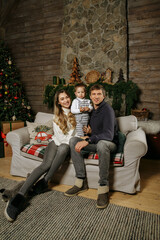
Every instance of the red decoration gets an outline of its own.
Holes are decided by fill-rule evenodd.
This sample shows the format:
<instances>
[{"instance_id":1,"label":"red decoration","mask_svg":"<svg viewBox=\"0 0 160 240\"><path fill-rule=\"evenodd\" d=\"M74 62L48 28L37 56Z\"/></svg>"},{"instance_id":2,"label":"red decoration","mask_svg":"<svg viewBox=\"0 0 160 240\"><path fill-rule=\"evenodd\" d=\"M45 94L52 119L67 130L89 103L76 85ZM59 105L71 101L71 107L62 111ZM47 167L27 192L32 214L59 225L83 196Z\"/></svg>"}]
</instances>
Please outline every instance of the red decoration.
<instances>
[{"instance_id":1,"label":"red decoration","mask_svg":"<svg viewBox=\"0 0 160 240\"><path fill-rule=\"evenodd\" d=\"M18 98L19 97L15 96L14 99L17 100Z\"/></svg>"},{"instance_id":2,"label":"red decoration","mask_svg":"<svg viewBox=\"0 0 160 240\"><path fill-rule=\"evenodd\" d=\"M0 92L0 98L3 96Z\"/></svg>"},{"instance_id":3,"label":"red decoration","mask_svg":"<svg viewBox=\"0 0 160 240\"><path fill-rule=\"evenodd\" d=\"M142 111L148 111L148 109L147 108L143 108Z\"/></svg>"},{"instance_id":4,"label":"red decoration","mask_svg":"<svg viewBox=\"0 0 160 240\"><path fill-rule=\"evenodd\" d=\"M0 72L1 77L3 74L3 72Z\"/></svg>"}]
</instances>

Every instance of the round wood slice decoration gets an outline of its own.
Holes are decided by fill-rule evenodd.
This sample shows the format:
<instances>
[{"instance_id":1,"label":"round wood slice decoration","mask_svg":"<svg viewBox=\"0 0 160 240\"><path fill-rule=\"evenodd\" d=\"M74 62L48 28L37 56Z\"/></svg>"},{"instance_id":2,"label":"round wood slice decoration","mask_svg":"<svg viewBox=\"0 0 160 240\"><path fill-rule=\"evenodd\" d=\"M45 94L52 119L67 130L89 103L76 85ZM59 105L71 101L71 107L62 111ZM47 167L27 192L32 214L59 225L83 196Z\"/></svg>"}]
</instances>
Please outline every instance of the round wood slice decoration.
<instances>
[{"instance_id":1,"label":"round wood slice decoration","mask_svg":"<svg viewBox=\"0 0 160 240\"><path fill-rule=\"evenodd\" d=\"M93 70L89 72L88 72L85 79L87 83L93 83L99 80L99 79L101 75L98 71L94 70Z\"/></svg>"}]
</instances>

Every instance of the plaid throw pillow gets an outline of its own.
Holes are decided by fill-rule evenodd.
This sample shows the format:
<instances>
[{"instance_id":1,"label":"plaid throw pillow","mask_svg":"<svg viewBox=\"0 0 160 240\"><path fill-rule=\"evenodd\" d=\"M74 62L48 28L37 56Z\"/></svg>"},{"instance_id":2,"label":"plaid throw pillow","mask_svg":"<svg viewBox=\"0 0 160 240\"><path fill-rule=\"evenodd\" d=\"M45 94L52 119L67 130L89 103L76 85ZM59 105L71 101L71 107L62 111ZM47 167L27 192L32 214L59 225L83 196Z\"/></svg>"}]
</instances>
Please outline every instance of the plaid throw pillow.
<instances>
[{"instance_id":1,"label":"plaid throw pillow","mask_svg":"<svg viewBox=\"0 0 160 240\"><path fill-rule=\"evenodd\" d=\"M37 144L25 144L25 145L21 147L21 151L27 153L38 157L43 159L44 154L45 150L45 149L47 146L48 145L40 144L35 145Z\"/></svg>"},{"instance_id":2,"label":"plaid throw pillow","mask_svg":"<svg viewBox=\"0 0 160 240\"><path fill-rule=\"evenodd\" d=\"M124 164L124 154L122 153L117 153L113 155L111 153L111 165L116 166L123 166ZM89 153L88 159L99 159L98 154L96 153L91 153L90 155Z\"/></svg>"}]
</instances>

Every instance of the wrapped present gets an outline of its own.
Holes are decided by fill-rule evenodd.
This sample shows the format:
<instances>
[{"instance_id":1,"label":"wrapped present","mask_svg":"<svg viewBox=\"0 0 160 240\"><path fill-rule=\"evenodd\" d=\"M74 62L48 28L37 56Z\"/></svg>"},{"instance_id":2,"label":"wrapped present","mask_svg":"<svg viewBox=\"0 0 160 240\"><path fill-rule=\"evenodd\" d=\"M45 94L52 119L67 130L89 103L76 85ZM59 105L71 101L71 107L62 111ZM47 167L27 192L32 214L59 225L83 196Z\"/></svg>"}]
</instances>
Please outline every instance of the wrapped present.
<instances>
[{"instance_id":1,"label":"wrapped present","mask_svg":"<svg viewBox=\"0 0 160 240\"><path fill-rule=\"evenodd\" d=\"M6 137L4 140L4 157L11 157L12 155L12 148L11 147L6 140Z\"/></svg>"},{"instance_id":2,"label":"wrapped present","mask_svg":"<svg viewBox=\"0 0 160 240\"><path fill-rule=\"evenodd\" d=\"M19 120L15 121L2 121L1 124L1 129L4 134L6 134L11 131L13 130L17 130L16 129L24 127L24 122Z\"/></svg>"},{"instance_id":3,"label":"wrapped present","mask_svg":"<svg viewBox=\"0 0 160 240\"><path fill-rule=\"evenodd\" d=\"M1 141L0 144L0 158L3 158L4 156L4 142Z\"/></svg>"},{"instance_id":4,"label":"wrapped present","mask_svg":"<svg viewBox=\"0 0 160 240\"><path fill-rule=\"evenodd\" d=\"M4 148L4 157L11 157L12 155L12 151L11 146L7 143L6 138L6 134L11 131L24 127L24 122L19 120L15 121L2 121L1 124L1 136L3 140Z\"/></svg>"}]
</instances>

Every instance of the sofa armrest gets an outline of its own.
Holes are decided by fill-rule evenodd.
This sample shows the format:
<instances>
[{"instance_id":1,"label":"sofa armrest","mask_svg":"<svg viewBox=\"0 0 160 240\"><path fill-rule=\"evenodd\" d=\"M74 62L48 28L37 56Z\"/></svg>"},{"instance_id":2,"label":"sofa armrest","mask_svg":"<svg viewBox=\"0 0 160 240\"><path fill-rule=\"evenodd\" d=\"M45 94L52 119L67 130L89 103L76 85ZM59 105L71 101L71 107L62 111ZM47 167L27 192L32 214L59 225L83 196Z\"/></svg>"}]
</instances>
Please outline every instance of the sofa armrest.
<instances>
[{"instance_id":1,"label":"sofa armrest","mask_svg":"<svg viewBox=\"0 0 160 240\"><path fill-rule=\"evenodd\" d=\"M22 127L24 128L17 129L8 133L6 136L7 143L8 142L11 146L12 148L16 147L17 148L18 146L19 151L21 147L25 144L29 143L30 141L30 137L27 127Z\"/></svg>"},{"instance_id":2,"label":"sofa armrest","mask_svg":"<svg viewBox=\"0 0 160 240\"><path fill-rule=\"evenodd\" d=\"M146 137L145 133L142 128L139 128L135 131L133 131L128 134L126 138L126 141L124 147L124 153L125 165L128 165L144 156L147 152L148 148L147 144Z\"/></svg>"}]
</instances>

